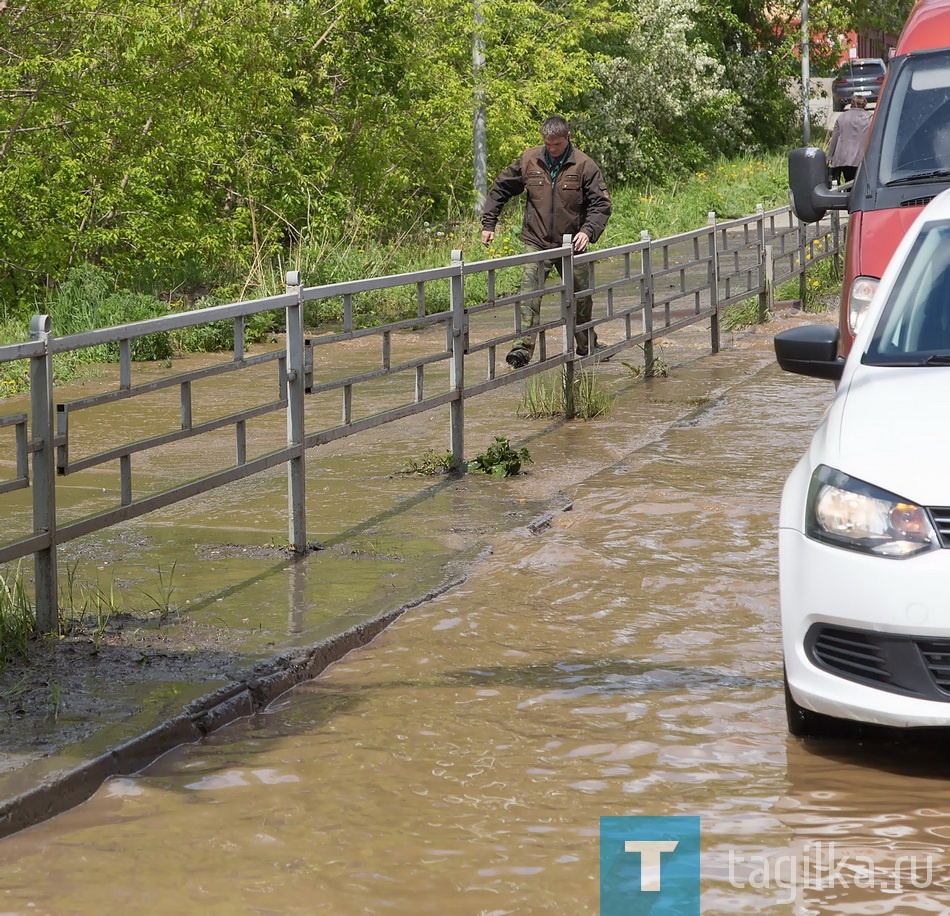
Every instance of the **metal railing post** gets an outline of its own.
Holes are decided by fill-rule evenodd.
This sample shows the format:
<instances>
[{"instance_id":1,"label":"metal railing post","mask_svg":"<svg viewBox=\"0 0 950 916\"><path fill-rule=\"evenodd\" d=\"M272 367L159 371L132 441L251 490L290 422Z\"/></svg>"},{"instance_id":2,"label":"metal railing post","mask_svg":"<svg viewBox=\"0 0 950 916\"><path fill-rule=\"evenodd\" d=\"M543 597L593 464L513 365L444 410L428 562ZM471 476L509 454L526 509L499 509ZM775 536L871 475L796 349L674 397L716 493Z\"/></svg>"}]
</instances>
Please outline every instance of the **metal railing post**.
<instances>
[{"instance_id":1,"label":"metal railing post","mask_svg":"<svg viewBox=\"0 0 950 916\"><path fill-rule=\"evenodd\" d=\"M306 520L306 489L304 440L305 436L304 401L305 387L302 291L300 271L289 271L286 275L286 293L297 296L297 302L286 307L286 346L287 442L297 452L288 462L289 538L291 548L299 555L307 552Z\"/></svg>"},{"instance_id":2,"label":"metal railing post","mask_svg":"<svg viewBox=\"0 0 950 916\"><path fill-rule=\"evenodd\" d=\"M831 222L833 242L833 257L832 261L834 269L834 275L837 279L841 274L842 267L841 252L842 247L841 240L841 223L839 210L833 210L831 213Z\"/></svg>"},{"instance_id":3,"label":"metal railing post","mask_svg":"<svg viewBox=\"0 0 950 916\"><path fill-rule=\"evenodd\" d=\"M707 275L707 282L709 286L710 307L712 312L710 322L711 349L712 353L718 353L721 347L720 332L719 293L719 278L717 232L717 217L715 211L708 211L707 222L710 231L708 244L709 264Z\"/></svg>"},{"instance_id":4,"label":"metal railing post","mask_svg":"<svg viewBox=\"0 0 950 916\"><path fill-rule=\"evenodd\" d=\"M31 394L33 521L34 535L48 535L48 546L34 553L36 624L39 633L58 632L58 595L56 494L55 490L56 462L53 431L53 402L52 357L49 351L51 320L48 315L33 315L30 326L30 339L40 341L46 345L42 354L30 359L30 386Z\"/></svg>"},{"instance_id":5,"label":"metal railing post","mask_svg":"<svg viewBox=\"0 0 950 916\"><path fill-rule=\"evenodd\" d=\"M642 252L643 284L641 298L645 339L643 348L644 356L644 377L652 377L655 371L655 363L653 335L654 279L652 273L652 249L650 233L647 229L640 232L641 240L648 243Z\"/></svg>"},{"instance_id":6,"label":"metal railing post","mask_svg":"<svg viewBox=\"0 0 950 916\"><path fill-rule=\"evenodd\" d=\"M561 300L564 339L563 343L564 351L569 357L565 364L562 379L564 390L565 415L568 420L575 417L575 362L576 358L575 343L577 304L574 288L574 277L572 236L565 233L562 237L562 245L569 248L568 253L562 256L562 281L565 287ZM589 339L591 334L587 333Z\"/></svg>"},{"instance_id":7,"label":"metal railing post","mask_svg":"<svg viewBox=\"0 0 950 916\"><path fill-rule=\"evenodd\" d=\"M458 268L457 273L452 275L450 289L450 300L452 316L452 336L451 341L452 357L450 367L450 386L457 395L450 403L450 448L453 470L463 474L465 470L464 449L464 356L467 339L467 316L465 311L464 296L463 254L461 250L453 250L451 256L452 266Z\"/></svg>"},{"instance_id":8,"label":"metal railing post","mask_svg":"<svg viewBox=\"0 0 950 916\"><path fill-rule=\"evenodd\" d=\"M760 325L768 320L770 302L770 294L765 241L764 208L762 204L756 204L757 228L757 251L759 266L759 278L761 287L759 292L757 321Z\"/></svg>"}]
</instances>

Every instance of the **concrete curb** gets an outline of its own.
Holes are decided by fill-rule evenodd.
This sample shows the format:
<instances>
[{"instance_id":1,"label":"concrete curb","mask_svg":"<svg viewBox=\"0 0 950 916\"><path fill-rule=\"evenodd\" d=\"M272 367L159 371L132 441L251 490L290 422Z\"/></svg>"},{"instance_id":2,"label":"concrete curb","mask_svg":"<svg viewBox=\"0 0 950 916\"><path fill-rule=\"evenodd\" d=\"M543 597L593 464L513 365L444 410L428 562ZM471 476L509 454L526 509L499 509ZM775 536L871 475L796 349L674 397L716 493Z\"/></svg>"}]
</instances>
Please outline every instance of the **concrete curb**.
<instances>
[{"instance_id":1,"label":"concrete curb","mask_svg":"<svg viewBox=\"0 0 950 916\"><path fill-rule=\"evenodd\" d=\"M466 581L464 574L414 599L309 647L285 651L251 669L246 678L224 686L188 704L182 712L138 736L95 758L45 777L35 787L0 801L0 837L7 836L62 813L90 798L108 777L135 774L169 751L183 744L196 742L225 725L259 711L294 686L317 677L328 666L354 649L364 646L407 611L440 596Z\"/></svg>"}]
</instances>

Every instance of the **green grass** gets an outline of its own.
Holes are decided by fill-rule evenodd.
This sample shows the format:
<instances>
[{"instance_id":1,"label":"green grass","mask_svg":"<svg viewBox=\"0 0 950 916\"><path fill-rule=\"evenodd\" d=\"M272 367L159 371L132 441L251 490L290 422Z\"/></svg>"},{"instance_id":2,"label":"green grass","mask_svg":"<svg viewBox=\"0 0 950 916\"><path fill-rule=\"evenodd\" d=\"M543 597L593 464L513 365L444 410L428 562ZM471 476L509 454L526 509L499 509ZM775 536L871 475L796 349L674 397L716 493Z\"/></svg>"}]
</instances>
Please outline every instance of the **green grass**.
<instances>
[{"instance_id":1,"label":"green grass","mask_svg":"<svg viewBox=\"0 0 950 916\"><path fill-rule=\"evenodd\" d=\"M526 382L518 412L518 416L534 419L565 417L567 413L567 376L563 370L532 375ZM582 369L575 372L573 386L574 418L588 420L610 415L615 399L597 380L593 371Z\"/></svg>"},{"instance_id":2,"label":"green grass","mask_svg":"<svg viewBox=\"0 0 950 916\"><path fill-rule=\"evenodd\" d=\"M27 656L31 639L36 635L35 611L26 590L24 580L18 565L13 573L5 578L0 575L0 672L1 674L12 660Z\"/></svg>"},{"instance_id":3,"label":"green grass","mask_svg":"<svg viewBox=\"0 0 950 916\"><path fill-rule=\"evenodd\" d=\"M834 257L826 257L807 264L802 307L803 311L814 313L824 311L830 298L836 298L841 289L842 275L839 265ZM798 276L779 285L775 292L775 299L780 300L800 299L801 285ZM816 255L820 257L820 251L816 249Z\"/></svg>"},{"instance_id":4,"label":"green grass","mask_svg":"<svg viewBox=\"0 0 950 916\"><path fill-rule=\"evenodd\" d=\"M599 243L602 248L639 239L641 231L647 230L654 239L686 232L707 225L709 212L715 212L719 222L752 214L760 203L767 210L787 205L787 165L785 153L766 157L747 157L731 160L721 160L685 179L677 180L668 186L622 187L613 192L613 212L604 237Z\"/></svg>"},{"instance_id":5,"label":"green grass","mask_svg":"<svg viewBox=\"0 0 950 916\"><path fill-rule=\"evenodd\" d=\"M52 334L57 337L164 316L193 308L185 299L165 299L119 287L114 278L100 268L86 265L73 270L46 303L38 304L37 309L50 315ZM165 361L185 353L217 351L229 348L233 345L233 321L224 321L191 328L148 335L131 341L131 359L141 361ZM92 373L95 365L117 361L119 356L118 342L54 355L53 368L55 382L61 383ZM0 396L14 395L29 390L29 367L26 360L0 364ZM267 338L280 316L264 313L250 317L245 324L245 344L251 344ZM0 345L28 339L28 327L8 319L0 328ZM227 300L209 296L196 303L198 307L206 307Z\"/></svg>"}]
</instances>

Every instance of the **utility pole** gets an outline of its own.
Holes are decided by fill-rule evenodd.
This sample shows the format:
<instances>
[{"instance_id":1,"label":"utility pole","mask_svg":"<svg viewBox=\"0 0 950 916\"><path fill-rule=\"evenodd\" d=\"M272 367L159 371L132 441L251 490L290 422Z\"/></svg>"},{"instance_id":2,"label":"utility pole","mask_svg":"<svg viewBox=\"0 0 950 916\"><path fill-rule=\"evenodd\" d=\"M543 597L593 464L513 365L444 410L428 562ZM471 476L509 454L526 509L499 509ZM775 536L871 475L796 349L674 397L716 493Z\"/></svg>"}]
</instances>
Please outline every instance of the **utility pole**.
<instances>
[{"instance_id":1,"label":"utility pole","mask_svg":"<svg viewBox=\"0 0 950 916\"><path fill-rule=\"evenodd\" d=\"M801 0L801 26L802 30L801 45L803 119L803 142L805 146L810 146L810 112L809 108L810 62L810 43L808 25L808 0Z\"/></svg>"},{"instance_id":2,"label":"utility pole","mask_svg":"<svg viewBox=\"0 0 950 916\"><path fill-rule=\"evenodd\" d=\"M475 215L481 217L487 196L487 142L486 119L486 92L484 84L484 43L482 32L484 21L482 10L482 0L474 0L474 20L475 24L473 46L474 108L473 122Z\"/></svg>"}]
</instances>

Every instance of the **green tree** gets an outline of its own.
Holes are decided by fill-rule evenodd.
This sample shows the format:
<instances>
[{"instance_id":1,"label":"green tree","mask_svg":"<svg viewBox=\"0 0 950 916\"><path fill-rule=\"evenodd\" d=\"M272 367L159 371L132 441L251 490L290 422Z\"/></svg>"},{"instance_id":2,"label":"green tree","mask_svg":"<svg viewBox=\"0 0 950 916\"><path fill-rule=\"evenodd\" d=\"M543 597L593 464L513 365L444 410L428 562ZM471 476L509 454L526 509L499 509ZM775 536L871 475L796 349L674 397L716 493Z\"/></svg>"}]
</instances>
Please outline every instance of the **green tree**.
<instances>
[{"instance_id":1,"label":"green tree","mask_svg":"<svg viewBox=\"0 0 950 916\"><path fill-rule=\"evenodd\" d=\"M293 176L288 154L297 144L291 86L281 73L281 20L270 3L211 0L202 4L128 3L121 0L34 0L13 14L8 7L1 17L6 55L0 105L0 232L15 245L0 256L7 286L20 291L24 277L43 281L59 279L71 265L89 259L132 274L173 264L178 272L190 273L227 260L235 244L264 243L281 216L269 204Z\"/></svg>"},{"instance_id":2,"label":"green tree","mask_svg":"<svg viewBox=\"0 0 950 916\"><path fill-rule=\"evenodd\" d=\"M0 0L0 299L26 308L36 296L62 282L70 268L87 263L104 268L123 285L142 289L253 276L260 266L315 238L399 236L428 214L453 218L468 211L472 201L473 5L427 0ZM772 18L750 0L595 0L583 5L557 0L494 0L482 4L490 169L495 172L536 139L539 120L558 110L570 116L585 147L603 159L613 181L671 173L721 152L780 142L789 120L788 75L794 64L793 42L779 15L793 8L771 5Z\"/></svg>"},{"instance_id":3,"label":"green tree","mask_svg":"<svg viewBox=\"0 0 950 916\"><path fill-rule=\"evenodd\" d=\"M61 281L70 267L87 261L107 267L128 282L181 283L221 271L247 271L289 245L347 224L370 234L402 230L429 207L452 211L457 197L471 194L471 31L455 6L443 0L345 0L332 4L308 0L52 0L21 0L16 9L0 2L0 296L22 301L37 289ZM579 45L609 15L606 3L582 12L567 4L503 0L486 15L490 115L495 149L501 163L544 114L558 106L564 86L583 87L592 80L590 57Z\"/></svg>"},{"instance_id":4,"label":"green tree","mask_svg":"<svg viewBox=\"0 0 950 916\"><path fill-rule=\"evenodd\" d=\"M914 3L914 0L893 0L885 5L876 0L854 0L846 6L853 26L858 29L862 28L879 30L897 35L901 30Z\"/></svg>"},{"instance_id":5,"label":"green tree","mask_svg":"<svg viewBox=\"0 0 950 916\"><path fill-rule=\"evenodd\" d=\"M744 0L619 0L615 30L604 46L608 54L596 62L597 85L574 100L575 120L582 125L588 147L599 157L613 180L665 179L685 169L695 169L716 156L767 148L788 142L795 112L789 97L791 53L783 44L782 21Z\"/></svg>"}]
</instances>

